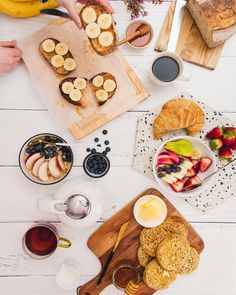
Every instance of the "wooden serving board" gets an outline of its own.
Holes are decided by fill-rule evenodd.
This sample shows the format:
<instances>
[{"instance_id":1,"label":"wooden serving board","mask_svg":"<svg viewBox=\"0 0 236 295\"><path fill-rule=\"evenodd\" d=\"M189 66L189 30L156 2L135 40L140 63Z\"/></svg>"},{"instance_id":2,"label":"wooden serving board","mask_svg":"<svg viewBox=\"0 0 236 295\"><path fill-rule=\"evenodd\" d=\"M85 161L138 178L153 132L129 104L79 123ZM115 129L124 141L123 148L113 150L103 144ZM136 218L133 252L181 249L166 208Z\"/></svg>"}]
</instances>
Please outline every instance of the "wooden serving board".
<instances>
[{"instance_id":1,"label":"wooden serving board","mask_svg":"<svg viewBox=\"0 0 236 295\"><path fill-rule=\"evenodd\" d=\"M113 272L118 266L124 262L128 262L135 266L138 266L138 261L136 255L139 244L140 231L144 228L135 221L133 214L133 207L136 201L141 197L145 195L155 195L161 197L166 203L168 211L168 216L178 216L185 220L188 225L189 232L188 239L191 245L200 253L204 250L204 242L194 228L189 224L175 207L158 191L152 188L142 193L138 196L101 226L88 240L88 246L94 254L98 257L103 267L114 245L120 228L123 223L130 221L130 223L120 244L115 253L111 263L102 282L99 286L96 286L99 275L77 290L77 295L98 295L106 287L112 283L112 276ZM155 290L149 288L143 283L141 283L136 295L150 295L156 292Z\"/></svg>"},{"instance_id":2,"label":"wooden serving board","mask_svg":"<svg viewBox=\"0 0 236 295\"><path fill-rule=\"evenodd\" d=\"M184 60L211 70L215 69L221 54L224 44L212 49L208 48L201 35L195 23L186 7L185 10L180 30L176 48L176 51ZM175 10L176 0L173 0L171 4L167 15L155 46L155 50L160 51L166 51L169 38L170 32L173 19L173 15Z\"/></svg>"},{"instance_id":3,"label":"wooden serving board","mask_svg":"<svg viewBox=\"0 0 236 295\"><path fill-rule=\"evenodd\" d=\"M71 20L59 19L57 21L47 26L20 42L20 47L23 52L23 59L35 86L41 98L45 104L52 112L56 114L60 121L69 130L76 139L80 139L125 112L134 107L149 96L148 92L118 49L112 53L105 56L100 56L96 54L89 42L84 30L79 30ZM62 98L58 86L61 80L67 77L79 76L89 79L101 72L109 72L115 76L117 83L117 89L115 95L107 102L102 106L98 107L94 94L89 86L85 95L87 108L76 107ZM56 73L40 54L39 49L39 45L42 40L50 37L67 43L72 54L77 63L77 67L74 71L67 75L60 75Z\"/></svg>"}]
</instances>

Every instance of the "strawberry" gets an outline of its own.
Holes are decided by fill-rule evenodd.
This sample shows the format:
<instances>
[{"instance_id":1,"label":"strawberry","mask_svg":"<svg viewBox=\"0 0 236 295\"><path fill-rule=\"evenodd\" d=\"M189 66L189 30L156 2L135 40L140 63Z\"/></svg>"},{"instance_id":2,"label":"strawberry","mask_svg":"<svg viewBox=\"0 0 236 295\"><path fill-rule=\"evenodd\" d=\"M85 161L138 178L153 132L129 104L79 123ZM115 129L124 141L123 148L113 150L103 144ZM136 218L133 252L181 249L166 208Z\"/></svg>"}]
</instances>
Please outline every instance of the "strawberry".
<instances>
[{"instance_id":1,"label":"strawberry","mask_svg":"<svg viewBox=\"0 0 236 295\"><path fill-rule=\"evenodd\" d=\"M158 165L161 164L170 165L175 164L171 159L166 157L161 157L163 158L158 159Z\"/></svg>"},{"instance_id":2,"label":"strawberry","mask_svg":"<svg viewBox=\"0 0 236 295\"><path fill-rule=\"evenodd\" d=\"M236 151L236 142L229 147L234 151Z\"/></svg>"},{"instance_id":3,"label":"strawberry","mask_svg":"<svg viewBox=\"0 0 236 295\"><path fill-rule=\"evenodd\" d=\"M223 131L221 127L217 127L213 128L210 132L207 133L206 138L209 139L218 139L222 137L223 133Z\"/></svg>"},{"instance_id":4,"label":"strawberry","mask_svg":"<svg viewBox=\"0 0 236 295\"><path fill-rule=\"evenodd\" d=\"M179 164L180 162L180 160L177 154L174 152L170 150L167 150L168 155L169 155L174 162L175 164Z\"/></svg>"},{"instance_id":5,"label":"strawberry","mask_svg":"<svg viewBox=\"0 0 236 295\"><path fill-rule=\"evenodd\" d=\"M181 192L183 190L186 179L186 178L181 179L183 180L178 180L175 182L171 184L172 189L176 192Z\"/></svg>"},{"instance_id":6,"label":"strawberry","mask_svg":"<svg viewBox=\"0 0 236 295\"><path fill-rule=\"evenodd\" d=\"M199 159L197 160L193 160L192 162L194 166L193 167L195 170L197 175L199 173L200 167L200 160Z\"/></svg>"},{"instance_id":7,"label":"strawberry","mask_svg":"<svg viewBox=\"0 0 236 295\"><path fill-rule=\"evenodd\" d=\"M200 159L200 171L203 172L207 171L210 166L211 166L212 162L212 160L208 157L204 157Z\"/></svg>"},{"instance_id":8,"label":"strawberry","mask_svg":"<svg viewBox=\"0 0 236 295\"><path fill-rule=\"evenodd\" d=\"M187 177L189 178L195 176L197 173L195 169L193 168L192 168L188 170L186 176Z\"/></svg>"},{"instance_id":9,"label":"strawberry","mask_svg":"<svg viewBox=\"0 0 236 295\"><path fill-rule=\"evenodd\" d=\"M232 131L236 137L236 127L223 127L223 132L225 133L229 131Z\"/></svg>"},{"instance_id":10,"label":"strawberry","mask_svg":"<svg viewBox=\"0 0 236 295\"><path fill-rule=\"evenodd\" d=\"M225 160L229 162L231 162L233 158L233 155L231 150L230 147L223 147L220 149L219 156L221 160Z\"/></svg>"},{"instance_id":11,"label":"strawberry","mask_svg":"<svg viewBox=\"0 0 236 295\"><path fill-rule=\"evenodd\" d=\"M233 131L229 131L225 133L224 132L223 138L223 142L224 146L228 146L233 145L236 141L236 137Z\"/></svg>"},{"instance_id":12,"label":"strawberry","mask_svg":"<svg viewBox=\"0 0 236 295\"><path fill-rule=\"evenodd\" d=\"M210 143L210 147L212 151L215 151L219 149L223 146L223 141L220 139L211 139L209 145Z\"/></svg>"},{"instance_id":13,"label":"strawberry","mask_svg":"<svg viewBox=\"0 0 236 295\"><path fill-rule=\"evenodd\" d=\"M202 184L202 182L200 178L196 175L190 178L185 182L183 190L186 191L188 191L196 188Z\"/></svg>"}]
</instances>

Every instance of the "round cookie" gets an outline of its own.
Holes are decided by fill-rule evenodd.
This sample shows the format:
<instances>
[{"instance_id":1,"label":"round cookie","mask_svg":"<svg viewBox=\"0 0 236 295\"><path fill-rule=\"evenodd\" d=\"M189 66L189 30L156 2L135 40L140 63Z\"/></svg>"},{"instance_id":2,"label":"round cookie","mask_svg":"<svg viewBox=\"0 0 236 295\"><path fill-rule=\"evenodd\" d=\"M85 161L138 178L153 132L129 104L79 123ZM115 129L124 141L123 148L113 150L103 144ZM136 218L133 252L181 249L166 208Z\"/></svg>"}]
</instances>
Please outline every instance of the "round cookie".
<instances>
[{"instance_id":1,"label":"round cookie","mask_svg":"<svg viewBox=\"0 0 236 295\"><path fill-rule=\"evenodd\" d=\"M184 220L177 216L169 216L162 225L170 234L178 234L183 236L186 237L188 236L188 227Z\"/></svg>"},{"instance_id":2,"label":"round cookie","mask_svg":"<svg viewBox=\"0 0 236 295\"><path fill-rule=\"evenodd\" d=\"M153 258L153 257L149 255L145 252L141 246L138 249L137 253L137 257L140 265L144 267L145 269L146 267Z\"/></svg>"},{"instance_id":3,"label":"round cookie","mask_svg":"<svg viewBox=\"0 0 236 295\"><path fill-rule=\"evenodd\" d=\"M144 228L141 233L140 236L140 243L144 251L150 256L156 257L156 251L157 247L159 244L168 234L167 230L162 227L163 226L157 226L159 227L151 228Z\"/></svg>"},{"instance_id":4,"label":"round cookie","mask_svg":"<svg viewBox=\"0 0 236 295\"><path fill-rule=\"evenodd\" d=\"M184 237L180 235L171 235L166 238L158 245L157 250L156 257L159 263L164 269L177 272L182 268L186 261L190 251L190 245L187 239Z\"/></svg>"},{"instance_id":5,"label":"round cookie","mask_svg":"<svg viewBox=\"0 0 236 295\"><path fill-rule=\"evenodd\" d=\"M190 247L190 251L188 257L187 255L187 259L183 265L178 269L178 273L181 274L185 275L190 274L196 270L198 266L200 261L200 257L196 249L192 247Z\"/></svg>"},{"instance_id":6,"label":"round cookie","mask_svg":"<svg viewBox=\"0 0 236 295\"><path fill-rule=\"evenodd\" d=\"M156 259L153 259L147 266L144 272L143 276L143 280L146 285L151 288L156 290L160 290L168 288L168 287L176 278L176 274L175 272L166 270L161 267L158 263Z\"/></svg>"}]
</instances>

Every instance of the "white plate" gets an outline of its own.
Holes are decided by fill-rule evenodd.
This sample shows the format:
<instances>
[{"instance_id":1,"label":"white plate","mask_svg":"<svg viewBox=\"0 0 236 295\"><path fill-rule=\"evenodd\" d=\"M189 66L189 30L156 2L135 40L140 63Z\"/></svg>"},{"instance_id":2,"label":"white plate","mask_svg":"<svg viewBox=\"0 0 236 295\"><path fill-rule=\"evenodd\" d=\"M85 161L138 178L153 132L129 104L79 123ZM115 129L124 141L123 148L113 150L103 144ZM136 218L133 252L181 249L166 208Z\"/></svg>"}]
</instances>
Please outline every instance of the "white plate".
<instances>
[{"instance_id":1,"label":"white plate","mask_svg":"<svg viewBox=\"0 0 236 295\"><path fill-rule=\"evenodd\" d=\"M211 184L214 177L214 176L208 178L203 184L203 185L193 190L188 191L184 192L175 192L168 183L165 182L158 178L156 169L157 159L158 155L162 152L165 151L164 146L167 142L172 141L183 139L187 140L191 142L194 148L199 148L202 152L202 157L208 157L212 159L212 163L208 170L204 173L200 172L198 174L201 180L202 180L212 173L216 170L216 162L214 154L212 152L208 146L201 140L197 138L189 136L177 136L179 137L174 137L169 140L165 142L159 147L154 156L153 161L153 172L155 179L160 186L167 192L178 196L186 197L190 195L193 195L198 194L207 189Z\"/></svg>"},{"instance_id":2,"label":"white plate","mask_svg":"<svg viewBox=\"0 0 236 295\"><path fill-rule=\"evenodd\" d=\"M137 200L134 206L133 213L136 220L139 224L145 227L151 228L159 225L166 219L167 213L167 208L165 203L161 198L154 195L147 195L142 197ZM139 206L150 198L154 198L158 200L163 206L164 212L163 210L163 214L160 217L155 220L151 221L145 221L140 218L139 213Z\"/></svg>"}]
</instances>

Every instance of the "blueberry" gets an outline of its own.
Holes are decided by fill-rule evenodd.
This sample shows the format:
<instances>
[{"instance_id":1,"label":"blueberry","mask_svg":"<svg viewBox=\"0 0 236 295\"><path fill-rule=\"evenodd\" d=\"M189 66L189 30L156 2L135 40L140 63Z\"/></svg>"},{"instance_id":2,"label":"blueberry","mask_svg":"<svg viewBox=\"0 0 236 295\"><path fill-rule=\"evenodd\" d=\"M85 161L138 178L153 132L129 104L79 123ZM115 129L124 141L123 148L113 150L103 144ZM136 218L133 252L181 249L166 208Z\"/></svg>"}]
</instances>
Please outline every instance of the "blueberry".
<instances>
[{"instance_id":1,"label":"blueberry","mask_svg":"<svg viewBox=\"0 0 236 295\"><path fill-rule=\"evenodd\" d=\"M91 153L96 153L96 149L94 147L91 151Z\"/></svg>"},{"instance_id":2,"label":"blueberry","mask_svg":"<svg viewBox=\"0 0 236 295\"><path fill-rule=\"evenodd\" d=\"M173 171L170 170L172 169L168 167L166 170L166 173L169 174Z\"/></svg>"},{"instance_id":3,"label":"blueberry","mask_svg":"<svg viewBox=\"0 0 236 295\"><path fill-rule=\"evenodd\" d=\"M94 173L94 168L90 168L89 172L90 171L92 173Z\"/></svg>"},{"instance_id":4,"label":"blueberry","mask_svg":"<svg viewBox=\"0 0 236 295\"><path fill-rule=\"evenodd\" d=\"M162 173L158 173L158 178L160 178L164 177L164 174Z\"/></svg>"},{"instance_id":5,"label":"blueberry","mask_svg":"<svg viewBox=\"0 0 236 295\"><path fill-rule=\"evenodd\" d=\"M111 148L110 147L106 147L105 151L108 152L112 151L111 150Z\"/></svg>"},{"instance_id":6,"label":"blueberry","mask_svg":"<svg viewBox=\"0 0 236 295\"><path fill-rule=\"evenodd\" d=\"M97 147L101 147L101 144L97 144Z\"/></svg>"},{"instance_id":7,"label":"blueberry","mask_svg":"<svg viewBox=\"0 0 236 295\"><path fill-rule=\"evenodd\" d=\"M102 132L105 136L108 132L107 130L103 130Z\"/></svg>"},{"instance_id":8,"label":"blueberry","mask_svg":"<svg viewBox=\"0 0 236 295\"><path fill-rule=\"evenodd\" d=\"M182 171L181 170L181 167L177 167L176 170L178 172Z\"/></svg>"},{"instance_id":9,"label":"blueberry","mask_svg":"<svg viewBox=\"0 0 236 295\"><path fill-rule=\"evenodd\" d=\"M99 138L95 138L94 141L94 142L98 143L96 142L99 142Z\"/></svg>"},{"instance_id":10,"label":"blueberry","mask_svg":"<svg viewBox=\"0 0 236 295\"><path fill-rule=\"evenodd\" d=\"M45 154L45 159L51 158L50 157L50 155L49 154Z\"/></svg>"},{"instance_id":11,"label":"blueberry","mask_svg":"<svg viewBox=\"0 0 236 295\"><path fill-rule=\"evenodd\" d=\"M51 142L51 137L49 136L45 136L44 140L47 142Z\"/></svg>"},{"instance_id":12,"label":"blueberry","mask_svg":"<svg viewBox=\"0 0 236 295\"><path fill-rule=\"evenodd\" d=\"M185 161L184 158L180 158L180 163L183 163Z\"/></svg>"},{"instance_id":13,"label":"blueberry","mask_svg":"<svg viewBox=\"0 0 236 295\"><path fill-rule=\"evenodd\" d=\"M65 142L61 139L60 138L56 138L55 141L55 143L62 143Z\"/></svg>"},{"instance_id":14,"label":"blueberry","mask_svg":"<svg viewBox=\"0 0 236 295\"><path fill-rule=\"evenodd\" d=\"M107 140L105 140L104 143L105 145L109 145L109 141Z\"/></svg>"},{"instance_id":15,"label":"blueberry","mask_svg":"<svg viewBox=\"0 0 236 295\"><path fill-rule=\"evenodd\" d=\"M90 148L87 148L86 151L89 152L90 152Z\"/></svg>"},{"instance_id":16,"label":"blueberry","mask_svg":"<svg viewBox=\"0 0 236 295\"><path fill-rule=\"evenodd\" d=\"M25 150L26 153L30 154L31 152L31 148L29 147L28 146Z\"/></svg>"},{"instance_id":17,"label":"blueberry","mask_svg":"<svg viewBox=\"0 0 236 295\"><path fill-rule=\"evenodd\" d=\"M178 166L177 164L173 164L172 167L176 169Z\"/></svg>"},{"instance_id":18,"label":"blueberry","mask_svg":"<svg viewBox=\"0 0 236 295\"><path fill-rule=\"evenodd\" d=\"M101 153L105 156L108 154L106 153L108 152L104 151Z\"/></svg>"},{"instance_id":19,"label":"blueberry","mask_svg":"<svg viewBox=\"0 0 236 295\"><path fill-rule=\"evenodd\" d=\"M165 170L170 168L168 166L164 166L162 169L164 170L162 171L167 171Z\"/></svg>"}]
</instances>

